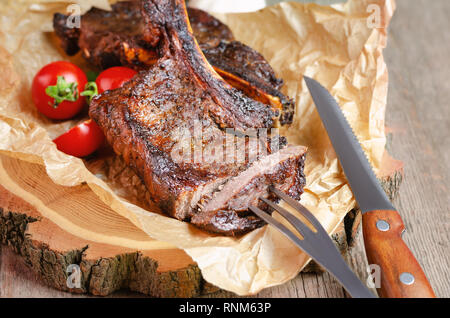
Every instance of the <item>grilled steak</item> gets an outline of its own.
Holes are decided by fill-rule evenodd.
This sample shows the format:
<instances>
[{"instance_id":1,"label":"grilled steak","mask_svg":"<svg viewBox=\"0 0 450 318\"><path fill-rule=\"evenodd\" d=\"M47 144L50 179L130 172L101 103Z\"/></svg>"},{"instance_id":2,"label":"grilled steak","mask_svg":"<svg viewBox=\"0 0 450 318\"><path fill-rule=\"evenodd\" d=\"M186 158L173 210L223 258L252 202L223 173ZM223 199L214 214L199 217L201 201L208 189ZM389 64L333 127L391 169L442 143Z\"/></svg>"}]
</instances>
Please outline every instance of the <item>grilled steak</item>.
<instances>
[{"instance_id":1,"label":"grilled steak","mask_svg":"<svg viewBox=\"0 0 450 318\"><path fill-rule=\"evenodd\" d=\"M124 1L113 4L110 11L106 11L93 7L81 17L80 28L71 28L67 26L68 16L58 13L54 14L54 29L56 34L61 41L61 46L67 54L74 55L81 49L85 58L102 70L114 66L125 65L139 69L144 68L156 62L158 58L155 48L160 36L158 30L150 28L145 28L138 1ZM202 10L190 8L188 10L191 20L191 25L200 44L206 48L216 47L220 42L233 40L233 36L228 27ZM134 55L137 51L142 54Z\"/></svg>"},{"instance_id":2,"label":"grilled steak","mask_svg":"<svg viewBox=\"0 0 450 318\"><path fill-rule=\"evenodd\" d=\"M209 63L213 65L218 73L228 82L233 86L241 90L248 96L261 102L275 106L279 103L283 106L277 106L282 109L281 116L279 120L281 124L285 124L292 123L294 112L294 101L279 91L283 84L282 80L275 77L273 70L265 60L263 56L254 50L238 41L232 41L228 42L222 41L216 46L212 47L203 48L203 52Z\"/></svg>"},{"instance_id":3,"label":"grilled steak","mask_svg":"<svg viewBox=\"0 0 450 318\"><path fill-rule=\"evenodd\" d=\"M208 63L190 30L189 23L183 0L145 0L142 11L150 29L157 29L161 38L157 48L160 59L146 70L142 71L121 88L105 92L93 99L90 105L90 116L99 124L113 148L140 176L147 188L153 201L169 215L209 231L229 235L242 234L263 224L262 220L247 211L250 204L266 208L257 201L259 196L270 197L268 186L273 185L283 190L294 198L299 199L305 182L303 172L305 148L300 146L277 147L284 142L276 136L264 136L264 128L272 127L277 111L271 107L249 98L223 80Z\"/></svg>"},{"instance_id":4,"label":"grilled steak","mask_svg":"<svg viewBox=\"0 0 450 318\"><path fill-rule=\"evenodd\" d=\"M81 49L84 57L90 62L101 69L105 69L113 66L126 65L134 67L141 67L145 65L155 63L158 57L157 52L153 50L159 39L158 30L146 29L139 9L139 3L134 1L128 2L119 2L111 6L113 11L106 11L93 7L85 14L81 16L80 28L73 28L67 25L68 16L58 13L54 15L53 23L55 33L61 42L61 45L67 54L74 55Z\"/></svg>"},{"instance_id":5,"label":"grilled steak","mask_svg":"<svg viewBox=\"0 0 450 318\"><path fill-rule=\"evenodd\" d=\"M93 8L81 17L81 28L77 29L67 27L67 16L59 13L54 14L54 30L67 54L72 55L76 53L81 49L84 57L101 69L121 65L142 69L154 64L159 58L156 48L160 38L159 31L151 27L146 28L140 9L138 1L127 1L114 4L111 12ZM294 110L294 101L281 93L282 80L277 78L272 68L262 55L240 42L234 40L233 34L228 27L207 13L201 10L189 8L188 12L194 35L210 63L225 80L248 96L252 98L280 109L280 124L291 124Z\"/></svg>"},{"instance_id":6,"label":"grilled steak","mask_svg":"<svg viewBox=\"0 0 450 318\"><path fill-rule=\"evenodd\" d=\"M229 28L224 24L206 12L202 10L193 8L188 8L188 14L191 27L192 27L193 33L201 49L213 48L217 46L224 41L230 41L234 40L233 34Z\"/></svg>"}]
</instances>

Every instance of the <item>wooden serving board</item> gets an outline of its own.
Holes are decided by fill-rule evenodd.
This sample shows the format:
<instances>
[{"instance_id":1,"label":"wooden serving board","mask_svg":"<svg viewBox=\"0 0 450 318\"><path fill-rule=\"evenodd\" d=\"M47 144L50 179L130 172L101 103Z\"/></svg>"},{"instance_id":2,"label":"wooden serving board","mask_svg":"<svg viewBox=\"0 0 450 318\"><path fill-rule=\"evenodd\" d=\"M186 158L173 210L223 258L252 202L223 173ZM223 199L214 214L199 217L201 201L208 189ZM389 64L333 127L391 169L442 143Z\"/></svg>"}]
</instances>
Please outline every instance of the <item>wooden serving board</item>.
<instances>
[{"instance_id":1,"label":"wooden serving board","mask_svg":"<svg viewBox=\"0 0 450 318\"><path fill-rule=\"evenodd\" d=\"M115 213L94 194L87 185L72 187L66 187L55 184L47 175L43 166L0 155L0 239L2 243L11 246L46 284L59 290L97 295L108 295L119 289L127 289L141 293L158 297L195 297L220 290L205 281L194 261L182 250L168 244L150 239L144 232L137 228L128 220ZM351 247L358 232L361 216L357 210L352 210L333 236L340 250L344 253ZM402 178L402 163L392 159L386 154L383 161L383 170L380 178L385 189L391 198L395 196ZM78 264L81 274L81 283L79 288L70 288L66 282L70 274L67 271L70 264ZM316 272L322 270L312 261L303 271ZM65 217L71 214L77 214L77 223L68 223ZM49 221L50 214L56 222ZM95 238L89 241L83 237ZM145 246L138 249L134 245Z\"/></svg>"}]
</instances>

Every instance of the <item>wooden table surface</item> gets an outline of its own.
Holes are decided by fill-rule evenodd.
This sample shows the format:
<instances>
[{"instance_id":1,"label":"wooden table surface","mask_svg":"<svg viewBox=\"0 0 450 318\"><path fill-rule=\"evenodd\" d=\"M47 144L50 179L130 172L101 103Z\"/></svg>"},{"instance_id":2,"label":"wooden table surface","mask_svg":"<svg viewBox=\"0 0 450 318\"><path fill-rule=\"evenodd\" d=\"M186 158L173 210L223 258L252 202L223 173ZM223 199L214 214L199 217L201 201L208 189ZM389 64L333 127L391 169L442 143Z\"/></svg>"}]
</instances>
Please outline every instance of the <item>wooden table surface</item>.
<instances>
[{"instance_id":1,"label":"wooden table surface","mask_svg":"<svg viewBox=\"0 0 450 318\"><path fill-rule=\"evenodd\" d=\"M390 143L390 152L393 157L404 162L405 168L405 175L399 194L394 203L402 215L407 229L403 237L422 265L438 297L450 297L450 251L449 246L450 216L449 187L447 182L450 178L450 34L450 0L397 0L397 9L389 29L388 46L384 54L388 66L390 78L386 124L393 137ZM56 291L42 284L34 274L10 248L0 245L0 297L88 297ZM345 291L327 272L323 274L302 274L288 283L262 291L257 297L348 297ZM349 253L347 261L363 280L367 279L366 267L367 263L363 247L362 235L359 235L358 243ZM142 296L123 291L115 293L112 297ZM335 1L319 0L315 2L325 4ZM224 292L217 297L230 296Z\"/></svg>"}]
</instances>

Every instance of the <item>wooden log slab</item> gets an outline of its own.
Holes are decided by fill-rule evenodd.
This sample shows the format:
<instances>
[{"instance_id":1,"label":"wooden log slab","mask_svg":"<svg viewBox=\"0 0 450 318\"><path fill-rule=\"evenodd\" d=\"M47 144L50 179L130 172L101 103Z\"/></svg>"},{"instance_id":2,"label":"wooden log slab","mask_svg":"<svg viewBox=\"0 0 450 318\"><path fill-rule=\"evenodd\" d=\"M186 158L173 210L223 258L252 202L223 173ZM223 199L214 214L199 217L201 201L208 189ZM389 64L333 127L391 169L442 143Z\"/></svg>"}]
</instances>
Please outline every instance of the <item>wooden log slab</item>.
<instances>
[{"instance_id":1,"label":"wooden log slab","mask_svg":"<svg viewBox=\"0 0 450 318\"><path fill-rule=\"evenodd\" d=\"M0 155L0 243L13 247L14 251L23 257L26 263L46 284L59 290L72 292L106 296L121 288L157 297L194 297L220 291L205 281L195 263L184 251L165 243L154 241L129 221L115 213L107 213L109 208L94 195L87 185L72 187L64 187L53 183L47 175L43 166L26 162ZM339 249L344 253L351 247L357 235L361 219L360 211L352 210L347 216L333 236ZM396 194L402 178L402 164L385 155L381 180L384 187L391 198ZM54 223L45 216L55 212L62 213L81 213L85 218L78 224ZM111 244L103 243L101 235L89 234L99 240L84 240L83 221L110 237ZM67 282L70 275L68 269L71 264L77 265L81 273L80 286L72 288ZM317 272L322 270L312 261L303 271L308 272ZM132 248L135 241L146 248Z\"/></svg>"}]
</instances>

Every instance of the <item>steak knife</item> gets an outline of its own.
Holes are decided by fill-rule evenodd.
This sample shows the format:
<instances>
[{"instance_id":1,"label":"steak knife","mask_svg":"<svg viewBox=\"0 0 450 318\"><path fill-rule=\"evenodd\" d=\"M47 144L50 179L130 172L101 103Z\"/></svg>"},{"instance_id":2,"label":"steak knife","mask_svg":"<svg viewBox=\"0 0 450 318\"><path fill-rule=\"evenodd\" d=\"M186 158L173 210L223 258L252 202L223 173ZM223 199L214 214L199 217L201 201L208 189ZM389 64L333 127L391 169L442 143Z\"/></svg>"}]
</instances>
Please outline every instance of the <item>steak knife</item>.
<instances>
[{"instance_id":1,"label":"steak knife","mask_svg":"<svg viewBox=\"0 0 450 318\"><path fill-rule=\"evenodd\" d=\"M337 102L325 88L315 80L305 76L304 78L324 126L332 143L338 158L362 213L362 225L365 248L369 264L375 264L379 266L381 277L381 285L378 291L380 297L395 298L436 298L431 286L418 262L401 237L405 227L400 215L390 201L379 183L365 154Z\"/></svg>"}]
</instances>

